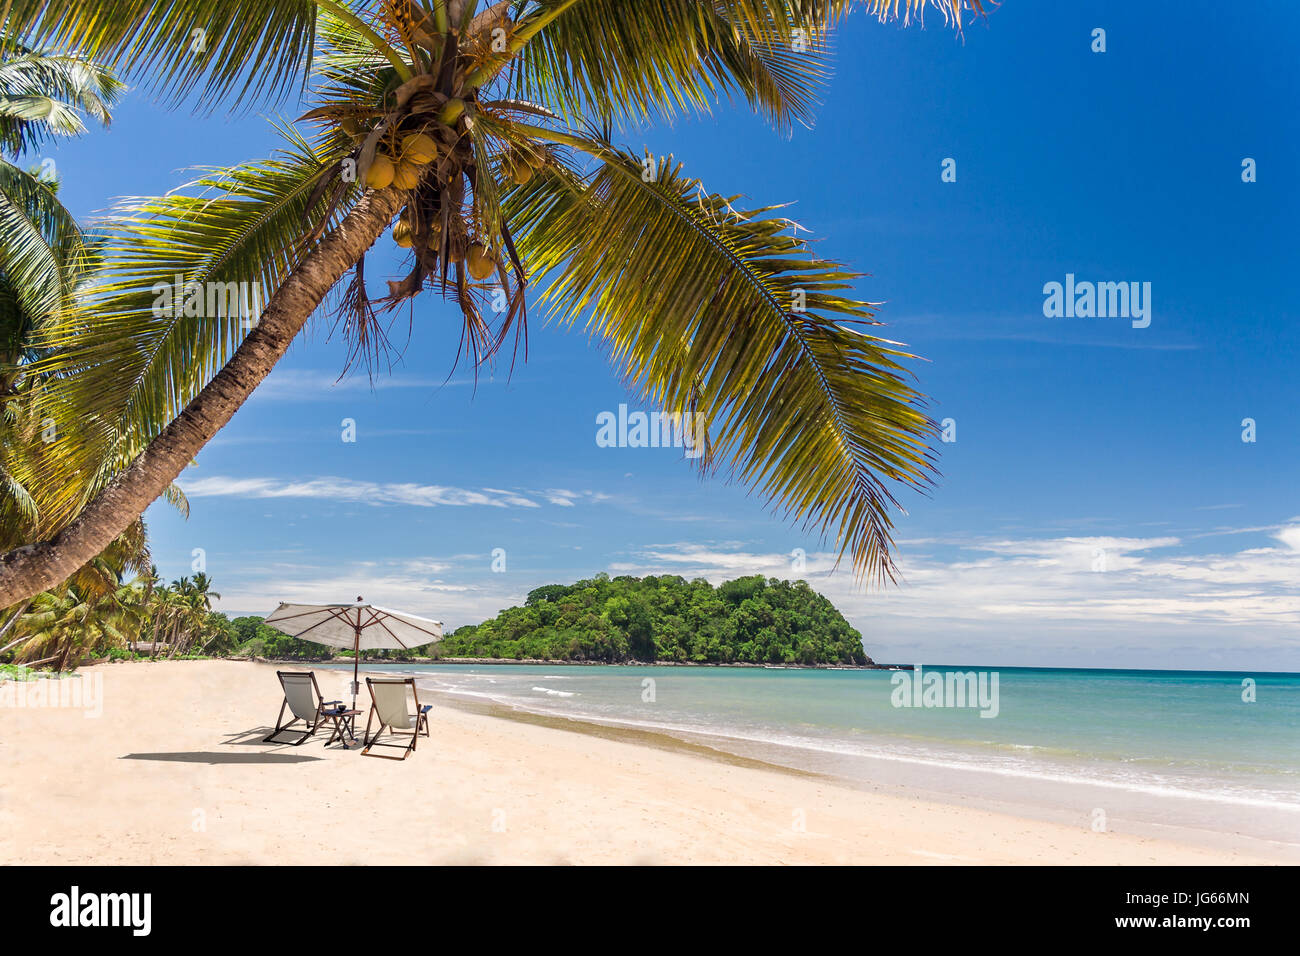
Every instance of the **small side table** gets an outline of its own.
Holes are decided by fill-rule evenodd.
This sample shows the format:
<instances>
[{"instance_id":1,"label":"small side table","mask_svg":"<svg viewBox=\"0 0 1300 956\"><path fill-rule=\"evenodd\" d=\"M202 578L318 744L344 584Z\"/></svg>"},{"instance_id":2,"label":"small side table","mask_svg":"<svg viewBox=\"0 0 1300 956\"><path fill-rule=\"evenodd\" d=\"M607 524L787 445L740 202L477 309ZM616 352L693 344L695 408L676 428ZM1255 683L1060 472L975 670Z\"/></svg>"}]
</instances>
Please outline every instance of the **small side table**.
<instances>
[{"instance_id":1,"label":"small side table","mask_svg":"<svg viewBox=\"0 0 1300 956\"><path fill-rule=\"evenodd\" d=\"M355 718L362 712L354 709L339 709L335 710L323 711L321 715L333 721L333 730L325 745L327 748L337 739L345 749L349 749L348 737L354 746L357 742L355 731Z\"/></svg>"}]
</instances>

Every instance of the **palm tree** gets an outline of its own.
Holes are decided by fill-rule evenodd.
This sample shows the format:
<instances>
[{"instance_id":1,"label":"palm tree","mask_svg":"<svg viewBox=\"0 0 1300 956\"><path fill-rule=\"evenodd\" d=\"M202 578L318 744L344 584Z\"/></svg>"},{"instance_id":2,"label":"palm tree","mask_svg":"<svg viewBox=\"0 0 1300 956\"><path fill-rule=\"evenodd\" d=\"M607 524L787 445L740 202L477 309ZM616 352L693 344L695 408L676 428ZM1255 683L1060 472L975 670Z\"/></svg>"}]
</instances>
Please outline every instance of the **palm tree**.
<instances>
[{"instance_id":1,"label":"palm tree","mask_svg":"<svg viewBox=\"0 0 1300 956\"><path fill-rule=\"evenodd\" d=\"M188 584L188 579L183 577L156 591L152 605L153 620L151 654L151 659L157 657L160 643L166 643L170 649L175 646L187 608L185 589Z\"/></svg>"},{"instance_id":2,"label":"palm tree","mask_svg":"<svg viewBox=\"0 0 1300 956\"><path fill-rule=\"evenodd\" d=\"M18 611L17 630L21 638L13 643L17 661L38 664L52 663L55 671L73 669L84 654L96 648L123 646L137 634L144 620L143 587L139 582L127 582L128 574L139 574L148 566L149 558L143 521L137 520L104 550L76 572L62 587L35 595L28 607Z\"/></svg>"},{"instance_id":3,"label":"palm tree","mask_svg":"<svg viewBox=\"0 0 1300 956\"><path fill-rule=\"evenodd\" d=\"M220 599L220 593L211 590L212 586L212 579L203 572L196 572L191 580L189 578L188 593L196 598L196 603L205 613L211 610L212 599Z\"/></svg>"},{"instance_id":4,"label":"palm tree","mask_svg":"<svg viewBox=\"0 0 1300 956\"><path fill-rule=\"evenodd\" d=\"M23 169L19 159L52 139L84 133L86 118L108 126L111 110L125 86L107 69L80 55L48 52L26 44L0 29L0 543L6 548L18 547L41 529L43 510L75 491L83 501L107 478L108 459L81 473L68 474L57 494L44 480L43 459L54 453L35 399L50 377L37 366L49 353L38 342L43 331L58 320L92 276L100 261L97 242L85 233L58 199L58 181L42 168ZM60 605L69 613L107 614L106 607L126 595L120 574L138 568L147 552L143 522L134 521L72 575L66 586L45 595L32 612L49 614ZM9 610L0 638L21 625L35 595ZM166 495L179 506L184 499L173 486ZM4 651L20 643L35 646L27 638L0 647ZM59 666L66 664L69 652L65 647Z\"/></svg>"},{"instance_id":5,"label":"palm tree","mask_svg":"<svg viewBox=\"0 0 1300 956\"><path fill-rule=\"evenodd\" d=\"M615 146L614 130L683 111L705 111L722 94L742 98L782 129L807 120L826 69L826 36L850 0L506 0L480 10L476 0L249 0L220 4L196 0L10 0L11 30L35 43L59 42L130 72L145 72L160 94L241 105L303 88L310 107L297 127L285 127L282 155L202 177L203 196L170 195L123 210L106 249L108 282L43 342L59 353L46 367L61 374L43 406L60 424L61 453L46 462L50 482L125 448L131 462L69 521L47 529L47 539L0 554L0 606L56 584L144 511L233 415L343 278L338 311L358 353L383 340L377 314L430 290L452 301L463 316L466 347L482 362L525 327L525 289L547 279L540 301L571 322L582 312L621 373L668 413L697 416L705 425L704 471L724 470L785 513L838 540L860 574L891 578L893 484L924 489L933 477L933 426L903 364L912 357L893 343L869 334L873 304L848 297L857 272L816 256L774 205L743 209L683 174L681 165ZM364 255L401 213L393 238L411 249L411 269L376 303L367 296ZM263 294L202 316L202 292L228 282L252 282ZM866 0L880 19L919 15L927 0ZM179 273L187 282L183 308L160 308L155 284ZM964 0L928 0L960 27ZM485 308L492 297L508 304L499 314Z\"/></svg>"},{"instance_id":6,"label":"palm tree","mask_svg":"<svg viewBox=\"0 0 1300 956\"><path fill-rule=\"evenodd\" d=\"M83 657L91 651L125 646L138 626L139 589L131 585L121 585L106 595L85 592L74 584L61 589L38 594L20 620L20 626L28 634L16 660L32 665L51 664L51 669L60 672L74 669Z\"/></svg>"},{"instance_id":7,"label":"palm tree","mask_svg":"<svg viewBox=\"0 0 1300 956\"><path fill-rule=\"evenodd\" d=\"M205 638L208 632L208 622L212 598L220 598L220 594L211 590L211 580L204 572L197 572L193 578L183 577L173 582L168 616L170 648L168 658L173 658L179 653L183 653Z\"/></svg>"}]
</instances>

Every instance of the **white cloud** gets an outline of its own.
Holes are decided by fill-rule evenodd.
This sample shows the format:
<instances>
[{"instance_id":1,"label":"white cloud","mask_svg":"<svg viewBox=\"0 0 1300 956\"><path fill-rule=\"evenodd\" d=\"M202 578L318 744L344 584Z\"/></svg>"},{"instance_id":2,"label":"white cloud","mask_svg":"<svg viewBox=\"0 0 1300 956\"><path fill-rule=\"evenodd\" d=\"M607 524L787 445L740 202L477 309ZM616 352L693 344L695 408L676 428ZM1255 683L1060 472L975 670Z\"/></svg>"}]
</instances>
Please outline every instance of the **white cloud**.
<instances>
[{"instance_id":1,"label":"white cloud","mask_svg":"<svg viewBox=\"0 0 1300 956\"><path fill-rule=\"evenodd\" d=\"M1254 666L1293 670L1300 660L1300 523L1271 531L1285 547L1259 547L1219 554L1187 554L1178 538L1072 537L956 542L942 556L901 553L899 586L865 591L858 588L846 563L834 574L835 553L808 553L803 571L795 570L789 553L766 553L694 544L652 547L611 568L616 574L676 573L717 582L748 574L805 579L836 604L865 637L869 652L883 661L912 661L1042 663L1172 667Z\"/></svg>"},{"instance_id":2,"label":"white cloud","mask_svg":"<svg viewBox=\"0 0 1300 956\"><path fill-rule=\"evenodd\" d=\"M1300 520L1268 531L1277 544L1213 553L1193 553L1180 539L1107 536L943 541L925 538L926 554L904 545L899 556L900 585L861 591L846 563L833 573L835 553L809 552L800 571L791 552L755 551L736 541L650 545L607 567L611 574L673 573L716 583L749 574L804 579L829 598L862 633L869 653L879 661L911 663L1300 670ZM491 574L486 555L464 554L436 559L380 560L316 569L291 556L222 579L222 608L266 613L280 601L334 602L364 595L366 599L457 624L479 621L521 601L532 587L582 576L595 568Z\"/></svg>"},{"instance_id":3,"label":"white cloud","mask_svg":"<svg viewBox=\"0 0 1300 956\"><path fill-rule=\"evenodd\" d=\"M1276 537L1294 551L1300 551L1300 525L1283 528L1277 533Z\"/></svg>"},{"instance_id":4,"label":"white cloud","mask_svg":"<svg viewBox=\"0 0 1300 956\"><path fill-rule=\"evenodd\" d=\"M577 491L560 488L552 488L544 490L529 492L545 499L548 503L563 507L572 507L579 501L584 501L592 503L600 503L612 500L611 496L604 493L587 490Z\"/></svg>"},{"instance_id":5,"label":"white cloud","mask_svg":"<svg viewBox=\"0 0 1300 956\"><path fill-rule=\"evenodd\" d=\"M501 608L522 602L527 592L508 586L500 575L476 573L487 568L487 559L477 555L472 569L452 559L419 558L385 561L362 561L322 568L276 562L260 566L245 566L224 585L216 609L230 613L268 614L281 601L308 603L333 603L351 601L361 595L367 602L441 620L450 627L492 616ZM445 575L473 571L472 578L483 584L448 582Z\"/></svg>"},{"instance_id":6,"label":"white cloud","mask_svg":"<svg viewBox=\"0 0 1300 956\"><path fill-rule=\"evenodd\" d=\"M401 505L422 507L447 506L540 507L538 503L520 494L502 489L483 489L478 491L454 487L408 483L383 483L336 477L326 477L299 481L268 478L241 478L214 476L195 479L182 479L179 483L189 498L216 497L235 497L251 499L289 498L298 499L319 499L375 505Z\"/></svg>"},{"instance_id":7,"label":"white cloud","mask_svg":"<svg viewBox=\"0 0 1300 956\"><path fill-rule=\"evenodd\" d=\"M440 378L383 373L377 373L373 380L362 371L353 373L340 380L337 373L319 370L277 368L258 387L254 393L254 399L281 401L313 401L380 390L417 388L433 390L446 386L451 387L473 384L470 379L460 379L445 381Z\"/></svg>"}]
</instances>

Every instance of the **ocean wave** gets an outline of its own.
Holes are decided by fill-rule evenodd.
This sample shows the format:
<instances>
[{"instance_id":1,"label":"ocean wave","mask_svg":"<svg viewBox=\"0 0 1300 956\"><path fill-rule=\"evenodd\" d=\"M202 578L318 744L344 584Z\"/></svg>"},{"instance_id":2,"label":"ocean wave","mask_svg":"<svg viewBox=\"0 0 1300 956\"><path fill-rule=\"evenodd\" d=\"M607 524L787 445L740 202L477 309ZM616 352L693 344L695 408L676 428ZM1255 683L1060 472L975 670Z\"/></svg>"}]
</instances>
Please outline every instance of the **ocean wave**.
<instances>
[{"instance_id":1,"label":"ocean wave","mask_svg":"<svg viewBox=\"0 0 1300 956\"><path fill-rule=\"evenodd\" d=\"M1169 780L1150 773L1125 772L1124 768L1107 766L1095 760L1078 767L1054 766L1041 758L1041 751L1052 749L1031 745L997 745L1005 749L1037 754L1034 758L1020 759L1005 753L1000 757L987 754L957 754L914 746L905 752L876 746L803 737L773 730L757 733L747 729L704 724L642 719L565 709L562 716L594 724L625 727L689 738L707 738L719 747L726 741L844 757L893 762L986 775L1109 789L1185 800L1227 804L1300 813L1300 794L1269 792L1207 780L1207 787L1194 789L1185 781ZM522 711L544 715L554 713L538 699L507 694L440 687L435 689L461 696L484 698ZM533 685L532 691L546 694L548 699L573 697L574 693Z\"/></svg>"}]
</instances>

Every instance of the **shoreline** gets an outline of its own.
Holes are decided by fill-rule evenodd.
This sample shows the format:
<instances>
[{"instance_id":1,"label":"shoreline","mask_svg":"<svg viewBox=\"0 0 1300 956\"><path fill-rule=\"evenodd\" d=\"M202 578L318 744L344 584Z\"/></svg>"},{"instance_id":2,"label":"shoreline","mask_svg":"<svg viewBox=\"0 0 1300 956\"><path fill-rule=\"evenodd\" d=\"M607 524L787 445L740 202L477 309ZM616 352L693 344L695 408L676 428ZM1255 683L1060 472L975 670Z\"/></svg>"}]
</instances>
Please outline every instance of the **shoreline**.
<instances>
[{"instance_id":1,"label":"shoreline","mask_svg":"<svg viewBox=\"0 0 1300 956\"><path fill-rule=\"evenodd\" d=\"M466 863L1043 864L1230 864L1274 862L1239 847L1207 848L1168 838L1105 832L974 806L900 795L884 785L857 789L830 777L643 731L628 732L564 718L507 716L433 697L431 733L407 761L374 760L314 738L299 746L262 743L281 701L273 665L214 660L155 662L127 669L101 665L83 672L102 685L102 716L96 720L71 709L0 709L0 761L10 770L0 782L0 863Z\"/></svg>"},{"instance_id":2,"label":"shoreline","mask_svg":"<svg viewBox=\"0 0 1300 956\"><path fill-rule=\"evenodd\" d=\"M642 667L735 668L783 670L911 670L913 665L894 665L878 664L862 665L840 664L760 664L744 662L612 661L583 661L540 659L466 658L432 658L420 657L405 659L367 659L363 657L360 665L372 664L469 665L519 665L542 666ZM342 662L351 663L351 657L335 656L328 658L244 658L234 657L214 659L280 664L330 664Z\"/></svg>"},{"instance_id":3,"label":"shoreline","mask_svg":"<svg viewBox=\"0 0 1300 956\"><path fill-rule=\"evenodd\" d=\"M796 745L736 737L729 734L635 724L612 718L551 713L475 695L452 693L421 687L451 707L500 719L549 727L567 732L625 741L740 766L748 766L818 780L857 791L889 795L895 799L979 808L1020 818L1087 828L1091 821L1078 808L1080 794L1092 795L1086 806L1101 804L1124 810L1109 817L1108 831L1142 837L1169 839L1211 850L1241 850L1273 863L1300 863L1300 843L1186 823L1163 822L1161 810L1190 800L1214 803L1220 798L1195 792L1150 794L1144 790L1097 780L1049 778L1029 774L1012 782L1017 786L1029 784L1052 791L1060 804L1032 801L980 783L985 775L1003 776L1000 771L901 756L861 756L856 759L873 768L869 779L851 776L832 760L817 769L807 765L808 751ZM943 771L946 785L936 785L927 776L936 769ZM1138 805L1147 811L1145 819L1133 817L1129 811Z\"/></svg>"}]
</instances>

